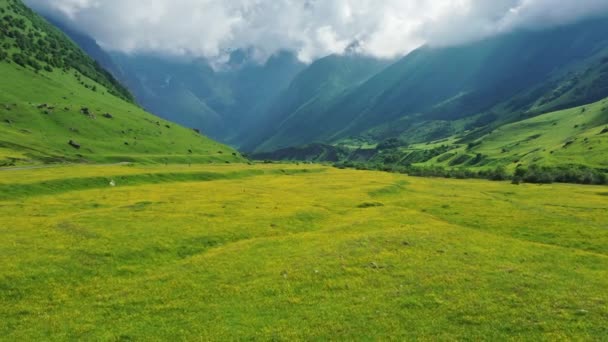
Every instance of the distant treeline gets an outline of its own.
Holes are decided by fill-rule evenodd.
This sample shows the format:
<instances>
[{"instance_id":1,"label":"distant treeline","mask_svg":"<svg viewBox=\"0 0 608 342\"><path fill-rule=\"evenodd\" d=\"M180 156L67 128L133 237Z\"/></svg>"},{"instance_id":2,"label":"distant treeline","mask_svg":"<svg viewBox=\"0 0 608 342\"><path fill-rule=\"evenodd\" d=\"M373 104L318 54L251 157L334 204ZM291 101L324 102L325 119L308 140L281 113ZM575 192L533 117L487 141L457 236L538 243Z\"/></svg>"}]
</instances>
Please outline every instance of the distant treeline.
<instances>
[{"instance_id":1,"label":"distant treeline","mask_svg":"<svg viewBox=\"0 0 608 342\"><path fill-rule=\"evenodd\" d=\"M547 184L554 183L567 183L597 185L604 185L608 184L608 176L605 170L599 170L580 165L559 166L553 167L533 165L529 167L518 167L513 174L507 172L504 167L498 167L494 169L484 170L458 169L449 169L439 166L426 167L418 166L406 166L344 162L334 163L334 167L343 168L353 168L361 170L376 170L407 174L411 176L452 178L461 179L486 179L496 181L502 181L511 180L514 184L525 183Z\"/></svg>"}]
</instances>

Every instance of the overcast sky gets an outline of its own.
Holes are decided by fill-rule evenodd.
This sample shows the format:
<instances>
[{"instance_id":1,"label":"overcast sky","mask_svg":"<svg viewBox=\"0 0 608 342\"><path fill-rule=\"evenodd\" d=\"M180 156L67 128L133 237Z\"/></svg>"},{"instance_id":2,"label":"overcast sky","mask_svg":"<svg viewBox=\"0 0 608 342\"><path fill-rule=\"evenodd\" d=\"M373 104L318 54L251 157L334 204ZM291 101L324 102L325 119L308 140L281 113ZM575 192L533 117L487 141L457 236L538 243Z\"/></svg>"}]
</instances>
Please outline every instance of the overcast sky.
<instances>
[{"instance_id":1,"label":"overcast sky","mask_svg":"<svg viewBox=\"0 0 608 342\"><path fill-rule=\"evenodd\" d=\"M224 57L226 52L240 48L254 48L260 59L280 50L290 50L296 52L301 60L308 61L333 53L341 53L356 41L360 53L380 57L398 57L423 44L439 45L456 44L519 28L535 28L565 24L588 17L608 13L608 0L25 0L28 4L37 10L51 13L91 36L107 49L128 52L150 52L174 55L187 55L212 59Z\"/></svg>"}]
</instances>

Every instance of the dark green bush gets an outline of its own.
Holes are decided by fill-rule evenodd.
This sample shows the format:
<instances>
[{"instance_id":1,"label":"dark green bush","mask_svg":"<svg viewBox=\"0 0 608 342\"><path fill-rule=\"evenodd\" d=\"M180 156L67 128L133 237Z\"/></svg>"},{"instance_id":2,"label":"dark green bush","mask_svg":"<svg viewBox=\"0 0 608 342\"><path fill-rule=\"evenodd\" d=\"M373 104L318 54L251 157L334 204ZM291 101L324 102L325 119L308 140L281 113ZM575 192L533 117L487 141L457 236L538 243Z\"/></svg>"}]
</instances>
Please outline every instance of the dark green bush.
<instances>
[{"instance_id":1,"label":"dark green bush","mask_svg":"<svg viewBox=\"0 0 608 342\"><path fill-rule=\"evenodd\" d=\"M554 167L543 167L534 165L527 168L519 168L514 176L521 178L523 181L531 183L551 183L555 182L564 183L589 184L608 184L608 181L606 173L602 171L583 166L577 165Z\"/></svg>"},{"instance_id":2,"label":"dark green bush","mask_svg":"<svg viewBox=\"0 0 608 342\"><path fill-rule=\"evenodd\" d=\"M467 162L471 159L471 156L470 156L466 154L460 154L450 161L449 165L452 166L456 166L461 165Z\"/></svg>"},{"instance_id":3,"label":"dark green bush","mask_svg":"<svg viewBox=\"0 0 608 342\"><path fill-rule=\"evenodd\" d=\"M19 65L25 67L27 64L27 57L19 53L15 53L12 57L13 62L14 62Z\"/></svg>"},{"instance_id":4,"label":"dark green bush","mask_svg":"<svg viewBox=\"0 0 608 342\"><path fill-rule=\"evenodd\" d=\"M397 138L389 138L384 141L377 146L377 149L380 150L395 149L402 146L405 146L405 143L404 143Z\"/></svg>"}]
</instances>

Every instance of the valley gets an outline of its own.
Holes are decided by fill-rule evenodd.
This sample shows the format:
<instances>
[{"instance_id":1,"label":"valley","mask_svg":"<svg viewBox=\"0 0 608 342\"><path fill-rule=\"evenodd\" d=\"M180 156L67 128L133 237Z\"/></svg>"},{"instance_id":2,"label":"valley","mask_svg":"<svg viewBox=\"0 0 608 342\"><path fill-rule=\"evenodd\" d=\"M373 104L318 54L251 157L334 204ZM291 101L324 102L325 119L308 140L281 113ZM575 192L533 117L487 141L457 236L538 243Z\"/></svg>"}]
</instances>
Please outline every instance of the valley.
<instances>
[{"instance_id":1,"label":"valley","mask_svg":"<svg viewBox=\"0 0 608 342\"><path fill-rule=\"evenodd\" d=\"M426 2L382 2L369 6L362 2L224 1L145 2L0 0L0 341L63 341L390 340L502 340L601 341L608 336L608 67L608 17L598 10L565 20L582 9L601 7L595 1L566 12L560 4L543 17L543 26L518 24L510 19L539 4L536 0L496 9L496 3L471 4L462 18L462 2L433 2L433 9L453 6L445 28L430 7L417 21L393 16ZM468 39L432 44L448 26ZM481 35L480 22L496 31ZM484 17L479 23L468 15Z\"/></svg>"},{"instance_id":2,"label":"valley","mask_svg":"<svg viewBox=\"0 0 608 342\"><path fill-rule=\"evenodd\" d=\"M605 18L595 18L545 30L522 30L460 45L443 47L423 46L396 60L382 60L359 55L350 51L321 58L307 65L298 62L293 54L283 51L272 56L264 63L254 62L251 51L237 50L232 52L227 63L220 68L203 59L188 62L167 60L158 56L107 54L92 40L64 28L67 33L133 90L138 101L148 109L168 119L197 129L235 147L254 160L329 162L338 166L401 172L422 175L443 175L461 177L504 178L543 182L606 183L607 158L606 131L608 127L607 95L608 53ZM544 177L531 169L544 168Z\"/></svg>"}]
</instances>

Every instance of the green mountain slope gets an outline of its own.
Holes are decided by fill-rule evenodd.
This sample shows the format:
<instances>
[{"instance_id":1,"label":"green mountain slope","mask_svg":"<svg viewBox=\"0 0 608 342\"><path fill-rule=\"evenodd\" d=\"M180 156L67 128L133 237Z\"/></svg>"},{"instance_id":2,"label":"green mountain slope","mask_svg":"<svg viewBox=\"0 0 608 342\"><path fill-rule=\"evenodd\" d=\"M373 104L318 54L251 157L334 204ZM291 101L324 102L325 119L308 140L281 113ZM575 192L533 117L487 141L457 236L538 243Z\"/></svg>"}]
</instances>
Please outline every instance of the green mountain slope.
<instances>
[{"instance_id":1,"label":"green mountain slope","mask_svg":"<svg viewBox=\"0 0 608 342\"><path fill-rule=\"evenodd\" d=\"M173 125L147 113L133 103L131 95L108 73L100 67L59 31L35 14L20 2L13 0L1 0L0 5L0 45L2 49L0 53L0 155L0 165L10 165L49 162L74 161L115 162L134 160L156 162L237 161L242 160L234 150L201 136L193 130Z\"/></svg>"},{"instance_id":2,"label":"green mountain slope","mask_svg":"<svg viewBox=\"0 0 608 342\"><path fill-rule=\"evenodd\" d=\"M363 86L331 110L338 114L331 119L342 118L343 128L332 139L338 139L363 133L373 127L398 120L405 121L410 125L423 122L432 123L446 121L451 124L460 119L469 119L469 125L483 126L489 123L494 125L516 120L554 110L596 101L608 95L605 91L600 94L582 91L573 96L564 92L562 86L569 84L572 75L590 67L597 60L608 56L608 27L606 20L596 20L546 31L532 32L518 32L459 47L445 48L423 48L386 71ZM448 136L454 131L463 131L457 124L438 133ZM538 101L545 97L554 97L541 107ZM383 130L377 130L376 137L385 138L382 134Z\"/></svg>"},{"instance_id":3,"label":"green mountain slope","mask_svg":"<svg viewBox=\"0 0 608 342\"><path fill-rule=\"evenodd\" d=\"M55 17L41 13L47 21L65 34L74 42L90 57L98 63L101 67L107 71L124 86L129 85L124 81L127 79L125 71L114 61L111 54L104 50L96 41L86 34L80 32L76 29L71 27L68 23L63 22ZM131 94L133 94L133 89L128 89ZM27 1L24 2L28 5ZM35 11L35 8L31 8Z\"/></svg>"},{"instance_id":4,"label":"green mountain slope","mask_svg":"<svg viewBox=\"0 0 608 342\"><path fill-rule=\"evenodd\" d=\"M278 148L303 144L324 138L332 133L325 128L332 128L317 125L323 120L327 110L348 91L356 87L387 66L389 62L367 57L347 54L348 55L332 55L321 59L315 62L295 77L288 88L281 95L265 117L260 118L256 129L243 146L244 150L270 150Z\"/></svg>"},{"instance_id":5,"label":"green mountain slope","mask_svg":"<svg viewBox=\"0 0 608 342\"><path fill-rule=\"evenodd\" d=\"M436 48L422 47L359 85L327 101L331 106L304 117L310 121L298 127L315 129L283 135L281 129L260 145L252 157L263 159L340 161L341 165L409 172L426 175L479 176L501 179L509 175L518 175L533 181L555 180L588 183L603 183L608 166L608 51L608 19L598 19L543 31L522 31L456 47ZM288 147L293 136L308 136L301 147ZM282 147L274 152L264 152L268 145ZM315 141L322 144L306 145Z\"/></svg>"},{"instance_id":6,"label":"green mountain slope","mask_svg":"<svg viewBox=\"0 0 608 342\"><path fill-rule=\"evenodd\" d=\"M532 118L503 126L464 146L449 153L456 153L456 157L448 158L443 155L432 161L433 164L458 165L455 160L465 155L469 157L469 163L476 159L481 159L475 166L483 167L492 166L503 166L515 168L520 166L541 165L549 166L566 165L582 165L595 168L608 170L608 98L589 105L553 112L537 116Z\"/></svg>"},{"instance_id":7,"label":"green mountain slope","mask_svg":"<svg viewBox=\"0 0 608 342\"><path fill-rule=\"evenodd\" d=\"M223 136L226 129L219 114L208 105L211 104L217 107L226 102L230 101L231 94L227 84L221 80L214 80L215 73L211 67L202 61L185 62L168 60L160 57L150 56L133 56L115 53L111 56L116 63L125 73L124 83L132 90L139 103L148 110L168 120L203 130L207 134L214 138Z\"/></svg>"},{"instance_id":8,"label":"green mountain slope","mask_svg":"<svg viewBox=\"0 0 608 342\"><path fill-rule=\"evenodd\" d=\"M138 101L148 110L168 120L199 129L212 138L238 145L249 137L252 124L266 111L268 107L304 66L292 54L284 52L275 55L262 65L252 61L250 56L240 50L234 52L230 61L220 69L214 69L208 61L201 59L190 61L173 60L156 56L112 54L112 58L122 74L121 78L133 92Z\"/></svg>"}]
</instances>

